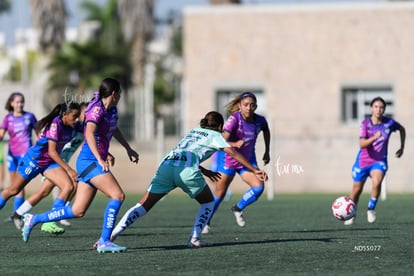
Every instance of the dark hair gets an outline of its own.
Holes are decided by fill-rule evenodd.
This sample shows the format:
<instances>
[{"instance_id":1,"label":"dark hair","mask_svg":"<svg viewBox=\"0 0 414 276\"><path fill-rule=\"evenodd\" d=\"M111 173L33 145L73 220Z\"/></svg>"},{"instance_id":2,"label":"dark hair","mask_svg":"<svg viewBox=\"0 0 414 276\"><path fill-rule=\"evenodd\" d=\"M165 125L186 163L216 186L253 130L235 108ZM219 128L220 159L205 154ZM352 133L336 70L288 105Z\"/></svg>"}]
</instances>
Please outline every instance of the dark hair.
<instances>
[{"instance_id":1,"label":"dark hair","mask_svg":"<svg viewBox=\"0 0 414 276\"><path fill-rule=\"evenodd\" d=\"M204 118L200 120L200 127L205 128L213 129L217 129L219 126L223 126L224 122L223 116L218 112L214 111L211 111L207 113Z\"/></svg>"},{"instance_id":2,"label":"dark hair","mask_svg":"<svg viewBox=\"0 0 414 276\"><path fill-rule=\"evenodd\" d=\"M25 99L24 95L20 92L13 92L9 97L5 105L5 109L10 112L14 111L14 109L11 104L11 103L15 98L19 96L23 98L23 101L25 101Z\"/></svg>"},{"instance_id":3,"label":"dark hair","mask_svg":"<svg viewBox=\"0 0 414 276\"><path fill-rule=\"evenodd\" d=\"M122 91L121 90L119 81L115 79L111 78L105 78L101 83L99 87L99 96L101 99L110 96L113 91L118 92Z\"/></svg>"},{"instance_id":4,"label":"dark hair","mask_svg":"<svg viewBox=\"0 0 414 276\"><path fill-rule=\"evenodd\" d=\"M239 109L239 104L244 98L249 97L253 99L255 103L257 103L257 99L255 95L253 93L249 92L244 92L239 94L226 105L226 109L229 116L230 115L238 111Z\"/></svg>"},{"instance_id":5,"label":"dark hair","mask_svg":"<svg viewBox=\"0 0 414 276\"><path fill-rule=\"evenodd\" d=\"M49 127L52 121L56 116L60 116L64 113L69 113L73 110L80 110L80 104L79 104L75 102L72 102L68 103L63 103L56 105L54 109L47 115L45 117L38 121L35 128L37 132L39 132L43 129Z\"/></svg>"},{"instance_id":6,"label":"dark hair","mask_svg":"<svg viewBox=\"0 0 414 276\"><path fill-rule=\"evenodd\" d=\"M371 108L376 101L381 101L383 103L384 107L385 110L386 106L386 103L384 99L380 97L376 97L372 99L370 103Z\"/></svg>"}]
</instances>

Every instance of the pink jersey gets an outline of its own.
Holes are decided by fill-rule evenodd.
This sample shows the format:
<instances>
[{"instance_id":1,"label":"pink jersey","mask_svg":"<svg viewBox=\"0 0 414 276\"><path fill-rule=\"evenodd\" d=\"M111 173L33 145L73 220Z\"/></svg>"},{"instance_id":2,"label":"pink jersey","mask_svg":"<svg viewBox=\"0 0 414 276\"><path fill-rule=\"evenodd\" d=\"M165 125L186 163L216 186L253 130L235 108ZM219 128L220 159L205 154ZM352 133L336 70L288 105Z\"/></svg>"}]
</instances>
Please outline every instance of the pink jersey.
<instances>
[{"instance_id":1,"label":"pink jersey","mask_svg":"<svg viewBox=\"0 0 414 276\"><path fill-rule=\"evenodd\" d=\"M85 125L90 122L98 125L94 134L99 153L102 159L106 160L108 153L111 139L113 134L117 128L118 116L117 109L116 107L112 107L107 110L100 99L96 91L95 97L90 103L87 108L85 112ZM86 140L85 139L80 155L84 158L95 158Z\"/></svg>"},{"instance_id":2,"label":"pink jersey","mask_svg":"<svg viewBox=\"0 0 414 276\"><path fill-rule=\"evenodd\" d=\"M32 143L32 132L35 127L37 120L33 113L27 112L20 116L14 116L12 112L5 116L2 123L1 128L7 131L10 137L9 144L9 150L12 156L21 156L25 154L27 150L31 147Z\"/></svg>"},{"instance_id":3,"label":"pink jersey","mask_svg":"<svg viewBox=\"0 0 414 276\"><path fill-rule=\"evenodd\" d=\"M246 122L239 111L229 116L223 127L223 132L229 132L230 136L227 142L235 142L241 140L245 141L241 148L233 148L237 151L243 155L249 162L253 157L255 160L255 146L258 134L262 131L268 129L268 124L265 118L261 115L255 114L254 122ZM244 166L227 154L225 154L224 167L231 168L241 168Z\"/></svg>"},{"instance_id":4,"label":"pink jersey","mask_svg":"<svg viewBox=\"0 0 414 276\"><path fill-rule=\"evenodd\" d=\"M388 144L391 133L397 130L401 127L399 123L392 119L391 118L383 117L382 122L376 125L371 122L371 118L367 118L361 123L360 130L360 138L369 138L375 135L377 131L381 131L381 137L375 141L370 146L365 148L361 148L358 155L359 161L359 166L363 168L372 164L380 161L387 162L387 156Z\"/></svg>"}]
</instances>

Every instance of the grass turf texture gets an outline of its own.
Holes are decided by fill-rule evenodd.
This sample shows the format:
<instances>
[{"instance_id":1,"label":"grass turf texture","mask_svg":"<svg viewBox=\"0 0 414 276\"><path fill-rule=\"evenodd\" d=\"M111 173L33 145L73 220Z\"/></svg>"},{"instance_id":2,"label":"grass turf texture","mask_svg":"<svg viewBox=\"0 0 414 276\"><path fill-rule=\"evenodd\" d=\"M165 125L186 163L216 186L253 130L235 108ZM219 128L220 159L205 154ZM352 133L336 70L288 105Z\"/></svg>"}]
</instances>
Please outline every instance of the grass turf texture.
<instances>
[{"instance_id":1,"label":"grass turf texture","mask_svg":"<svg viewBox=\"0 0 414 276\"><path fill-rule=\"evenodd\" d=\"M198 206L196 202L181 194L174 194L159 202L148 215L136 222L117 239L116 243L129 247L125 253L113 254L100 254L91 248L99 236L102 222L102 216L107 200L102 196L97 197L84 218L71 220L72 225L63 235L55 236L41 233L39 224L32 232L30 240L26 245L12 223L0 222L0 275L139 275L177 275L321 275L344 274L373 275L379 273L383 275L409 275L414 270L412 238L414 231L414 219L412 215L413 195L389 195L387 200L379 202L377 208L377 223L367 224L366 217L367 196L361 197L356 223L351 226L345 226L331 215L331 202L339 195L277 195L273 201L267 201L265 196L245 211L246 228L238 228L229 209L240 196L233 195L229 202L223 202L212 223L211 233L202 236L213 246L199 249L187 249L186 244ZM120 212L120 216L138 200L139 196L129 194ZM43 211L50 207L52 200L45 200L32 211ZM0 213L2 219L6 217L12 205L11 200Z\"/></svg>"}]
</instances>

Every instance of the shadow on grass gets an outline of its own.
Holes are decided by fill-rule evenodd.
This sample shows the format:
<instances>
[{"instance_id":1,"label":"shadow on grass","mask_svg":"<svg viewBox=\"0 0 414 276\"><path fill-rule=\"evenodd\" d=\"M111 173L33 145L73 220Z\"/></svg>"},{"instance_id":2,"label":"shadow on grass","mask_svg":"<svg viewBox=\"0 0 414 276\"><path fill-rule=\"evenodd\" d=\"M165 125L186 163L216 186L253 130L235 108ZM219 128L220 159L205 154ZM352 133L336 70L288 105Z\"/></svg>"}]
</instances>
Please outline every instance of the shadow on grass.
<instances>
[{"instance_id":1,"label":"shadow on grass","mask_svg":"<svg viewBox=\"0 0 414 276\"><path fill-rule=\"evenodd\" d=\"M300 238L296 239L276 239L256 241L244 241L240 242L240 241L231 242L215 243L209 244L208 248L218 247L222 247L246 245L272 244L275 243L298 242L303 242L312 241L328 243L331 242L336 242L337 238ZM155 246L133 247L129 247L128 250L138 250L142 249L151 250L174 250L191 249L195 248L189 248L184 245L172 245L170 246Z\"/></svg>"}]
</instances>

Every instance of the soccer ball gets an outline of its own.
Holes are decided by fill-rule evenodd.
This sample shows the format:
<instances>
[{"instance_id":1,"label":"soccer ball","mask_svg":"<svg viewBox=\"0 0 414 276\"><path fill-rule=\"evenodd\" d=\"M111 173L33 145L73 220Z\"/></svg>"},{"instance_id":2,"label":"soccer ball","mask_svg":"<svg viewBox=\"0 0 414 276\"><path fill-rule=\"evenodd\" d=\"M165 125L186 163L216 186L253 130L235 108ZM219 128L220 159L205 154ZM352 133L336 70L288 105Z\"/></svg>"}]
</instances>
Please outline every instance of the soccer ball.
<instances>
[{"instance_id":1,"label":"soccer ball","mask_svg":"<svg viewBox=\"0 0 414 276\"><path fill-rule=\"evenodd\" d=\"M354 201L350 198L346 196L341 196L334 200L332 207L333 216L339 220L343 221L352 218L356 213L356 205Z\"/></svg>"}]
</instances>

